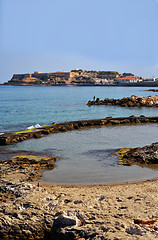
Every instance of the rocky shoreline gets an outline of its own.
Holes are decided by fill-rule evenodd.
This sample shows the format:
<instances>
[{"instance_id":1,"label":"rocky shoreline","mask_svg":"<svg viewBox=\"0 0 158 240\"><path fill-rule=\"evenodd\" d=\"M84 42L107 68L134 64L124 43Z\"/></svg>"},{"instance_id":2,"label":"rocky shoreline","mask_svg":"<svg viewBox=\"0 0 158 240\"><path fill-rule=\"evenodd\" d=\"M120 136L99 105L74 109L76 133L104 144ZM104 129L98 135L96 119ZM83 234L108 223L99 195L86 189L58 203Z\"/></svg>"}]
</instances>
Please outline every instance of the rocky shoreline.
<instances>
[{"instance_id":1,"label":"rocky shoreline","mask_svg":"<svg viewBox=\"0 0 158 240\"><path fill-rule=\"evenodd\" d=\"M20 155L15 155L11 157L7 157L9 158L6 160L0 160L0 173L1 177L4 176L18 174L19 178L21 178L26 181L30 180L31 182L32 178L36 179L40 179L42 176L41 170L51 170L56 166L55 162L59 159L55 158L42 156L38 156L26 154L27 155L18 154Z\"/></svg>"},{"instance_id":2,"label":"rocky shoreline","mask_svg":"<svg viewBox=\"0 0 158 240\"><path fill-rule=\"evenodd\" d=\"M158 179L142 182L113 185L71 186L45 184L38 181L42 175L41 171L45 170L54 169L57 158L52 158L38 155L34 156L25 152L25 156L17 153L9 159L0 161L0 239L5 240L75 240L79 239L96 240L124 240L128 239L137 240L153 240L158 239L158 217L157 202L158 188L157 190ZM130 124L158 123L158 117L149 117L141 116L139 117L131 116L126 118L112 118L84 121L78 121L47 126L27 132L27 130L17 133L9 133L1 136L3 139L1 143L6 139L6 144L10 144L16 142L25 140L32 137L40 137L52 132L64 132L70 130L81 129L87 127L94 127ZM148 164L158 164L158 142L141 148L129 149L121 154L123 165L131 165L138 162Z\"/></svg>"},{"instance_id":3,"label":"rocky shoreline","mask_svg":"<svg viewBox=\"0 0 158 240\"><path fill-rule=\"evenodd\" d=\"M119 159L119 164L123 165L127 165L130 166L134 164L148 164L146 165L153 164L158 164L158 142L154 143L151 143L153 144L142 147L128 149L124 148L119 150L116 154L117 154L120 160Z\"/></svg>"},{"instance_id":4,"label":"rocky shoreline","mask_svg":"<svg viewBox=\"0 0 158 240\"><path fill-rule=\"evenodd\" d=\"M0 180L0 239L5 240L33 240L37 239L44 240L75 240L79 239L98 240L100 239L105 240L124 240L128 239L137 240L152 240L158 238L158 212L156 207L157 203L157 196L158 192L157 187L158 180L152 180L143 182L113 185L76 186L53 185L40 183L33 180L33 178L26 180L25 175L19 179L19 175L11 172L2 176Z\"/></svg>"},{"instance_id":5,"label":"rocky shoreline","mask_svg":"<svg viewBox=\"0 0 158 240\"><path fill-rule=\"evenodd\" d=\"M120 99L113 99L105 98L104 100L100 100L98 97L97 99L92 101L88 101L87 105L89 106L94 105L106 105L113 106L130 107L158 107L158 96L138 97L135 95L130 96L132 97L128 97Z\"/></svg>"},{"instance_id":6,"label":"rocky shoreline","mask_svg":"<svg viewBox=\"0 0 158 240\"><path fill-rule=\"evenodd\" d=\"M158 123L158 117L146 117L142 115L138 117L132 115L132 116L128 117L116 118L108 117L104 119L86 120L75 121L60 123L59 124L55 123L54 123L50 125L37 128L24 130L19 132L5 133L1 135L0 136L0 145L7 145L20 142L29 139L34 138L38 138L43 137L51 133L54 133L63 132L75 130L88 128L95 127L109 126L116 125L123 125L147 123Z\"/></svg>"},{"instance_id":7,"label":"rocky shoreline","mask_svg":"<svg viewBox=\"0 0 158 240\"><path fill-rule=\"evenodd\" d=\"M12 155L11 159L0 161L0 239L5 240L34 240L38 239L43 240L74 240L81 239L96 240L100 239L117 240L124 240L128 239L137 240L153 240L158 238L158 211L156 207L158 191L157 186L158 180L150 180L142 182L113 185L90 185L88 186L54 185L37 182L42 176L41 170L48 170L54 168L56 159L37 155L36 156L25 153L25 155ZM138 162L148 164L158 164L158 143L154 143L150 145L140 148L129 149L121 155L125 165L130 165Z\"/></svg>"}]
</instances>

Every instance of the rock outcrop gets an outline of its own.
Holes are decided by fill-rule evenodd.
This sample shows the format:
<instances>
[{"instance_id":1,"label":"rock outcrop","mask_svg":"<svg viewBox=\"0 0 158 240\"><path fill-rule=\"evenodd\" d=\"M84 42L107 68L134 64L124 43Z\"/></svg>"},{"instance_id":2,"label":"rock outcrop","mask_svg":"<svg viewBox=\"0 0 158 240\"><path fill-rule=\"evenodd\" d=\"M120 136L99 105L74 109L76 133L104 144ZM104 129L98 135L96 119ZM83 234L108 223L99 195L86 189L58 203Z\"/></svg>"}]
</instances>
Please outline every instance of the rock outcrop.
<instances>
[{"instance_id":1,"label":"rock outcrop","mask_svg":"<svg viewBox=\"0 0 158 240\"><path fill-rule=\"evenodd\" d=\"M146 91L157 92L158 92L158 89L150 89L148 90Z\"/></svg>"},{"instance_id":2,"label":"rock outcrop","mask_svg":"<svg viewBox=\"0 0 158 240\"><path fill-rule=\"evenodd\" d=\"M97 99L92 101L88 101L87 105L89 106L94 105L107 105L112 106L114 105L124 107L158 107L158 96L138 97L135 95L130 96L132 97L128 97L120 99L113 99L105 98L104 100L100 100L98 97Z\"/></svg>"},{"instance_id":3,"label":"rock outcrop","mask_svg":"<svg viewBox=\"0 0 158 240\"><path fill-rule=\"evenodd\" d=\"M4 160L0 160L0 173L1 177L6 175L7 174L14 175L12 174L17 174L22 175L22 178L26 180L30 180L34 178L39 179L42 175L41 171L39 170L52 170L56 165L55 166L55 161L59 159L55 158L43 157L38 156L28 155L16 155L11 158L5 161Z\"/></svg>"},{"instance_id":4,"label":"rock outcrop","mask_svg":"<svg viewBox=\"0 0 158 240\"><path fill-rule=\"evenodd\" d=\"M158 142L142 147L127 149L120 149L117 153L117 155L119 156L119 160L120 159L118 163L122 165L130 165L128 166L135 164L158 164Z\"/></svg>"}]
</instances>

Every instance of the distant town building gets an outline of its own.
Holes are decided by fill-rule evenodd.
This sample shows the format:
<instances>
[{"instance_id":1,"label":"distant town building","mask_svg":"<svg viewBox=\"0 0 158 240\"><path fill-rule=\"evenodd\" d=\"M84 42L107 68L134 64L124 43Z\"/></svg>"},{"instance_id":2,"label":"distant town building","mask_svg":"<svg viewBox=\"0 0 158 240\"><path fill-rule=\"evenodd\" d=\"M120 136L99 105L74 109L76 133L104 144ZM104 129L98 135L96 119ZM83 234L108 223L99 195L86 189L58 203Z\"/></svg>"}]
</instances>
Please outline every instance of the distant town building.
<instances>
[{"instance_id":1,"label":"distant town building","mask_svg":"<svg viewBox=\"0 0 158 240\"><path fill-rule=\"evenodd\" d=\"M132 76L126 76L128 77L123 77L117 78L116 77L115 82L126 83L137 83L139 81L136 77Z\"/></svg>"},{"instance_id":2,"label":"distant town building","mask_svg":"<svg viewBox=\"0 0 158 240\"><path fill-rule=\"evenodd\" d=\"M148 78L143 80L145 81L143 82L155 82L157 80L154 78Z\"/></svg>"}]
</instances>

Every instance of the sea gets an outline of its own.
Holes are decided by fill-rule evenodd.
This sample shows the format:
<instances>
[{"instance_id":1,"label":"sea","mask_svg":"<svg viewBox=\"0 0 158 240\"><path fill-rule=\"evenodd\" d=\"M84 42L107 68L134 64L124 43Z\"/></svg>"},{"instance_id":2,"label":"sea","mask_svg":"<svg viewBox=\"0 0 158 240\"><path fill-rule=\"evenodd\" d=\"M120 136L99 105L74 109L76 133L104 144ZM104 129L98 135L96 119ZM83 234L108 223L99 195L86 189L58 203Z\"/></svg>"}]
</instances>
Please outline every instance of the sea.
<instances>
[{"instance_id":1,"label":"sea","mask_svg":"<svg viewBox=\"0 0 158 240\"><path fill-rule=\"evenodd\" d=\"M116 151L120 148L141 147L158 141L158 124L140 124L142 125L104 127L78 130L62 133L52 134L40 139L32 139L19 143L14 144L7 146L0 146L0 158L3 158L4 152L25 152L37 154L44 156L59 157L55 169L48 171L43 171L43 176L40 181L49 183L60 184L103 184L127 182L154 178L158 177L158 166L140 166L136 165L130 166L117 165L117 156L112 153ZM19 131L32 126L42 126L50 124L54 122L58 123L67 121L96 119L110 117L127 117L133 115L138 116L142 115L149 116L158 116L158 108L137 107L133 108L114 106L87 106L87 102L95 97L100 99L109 98L119 98L128 97L133 95L142 96L153 96L157 93L146 91L151 87L120 87L84 86L72 87L64 86L60 87L14 86L0 86L0 133Z\"/></svg>"}]
</instances>

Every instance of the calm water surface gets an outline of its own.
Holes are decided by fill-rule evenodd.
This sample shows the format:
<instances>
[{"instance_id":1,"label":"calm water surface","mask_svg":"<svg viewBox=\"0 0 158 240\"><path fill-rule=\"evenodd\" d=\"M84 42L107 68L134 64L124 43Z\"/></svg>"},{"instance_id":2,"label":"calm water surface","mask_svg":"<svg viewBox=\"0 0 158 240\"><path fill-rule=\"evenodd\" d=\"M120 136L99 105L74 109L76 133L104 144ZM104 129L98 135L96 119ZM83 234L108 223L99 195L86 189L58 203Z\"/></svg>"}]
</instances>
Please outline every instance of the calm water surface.
<instances>
[{"instance_id":1,"label":"calm water surface","mask_svg":"<svg viewBox=\"0 0 158 240\"><path fill-rule=\"evenodd\" d=\"M89 99L93 100L93 96L99 97L100 99L104 99L105 97L112 98L118 98L127 97L135 94L138 96L145 96L154 95L156 93L144 91L150 88L142 87L73 87L42 87L4 86L0 86L0 132L13 131L18 131L32 125L38 124L45 125L49 124L53 122L61 122L75 120L104 118L109 116L116 117L135 115L138 116L142 114L146 116L157 116L158 110L154 108L121 108L117 106L93 106L89 107L86 105Z\"/></svg>"},{"instance_id":2,"label":"calm water surface","mask_svg":"<svg viewBox=\"0 0 158 240\"><path fill-rule=\"evenodd\" d=\"M157 141L158 131L158 124L150 124L151 125L105 127L55 134L51 134L44 138L40 139L33 139L9 146L0 147L0 150L6 149L11 150L23 150L39 152L46 155L59 157L56 168L52 171L47 171L43 173L42 181L63 184L86 184L109 183L123 182L137 180L149 179L158 176L157 170L135 166L128 167L122 166L117 166L117 157L111 153L115 150L122 147L135 147L147 145ZM114 106L93 106L89 107L85 104L94 96L104 99L105 97L114 98L120 98L130 96L134 94L138 96L144 96L155 95L155 93L143 91L150 88L137 87L133 88L123 87L18 87L0 86L0 132L12 131L16 131L27 128L28 126L37 124L44 125L54 122L61 122L75 120L104 118L109 116L116 117L135 115L158 116L158 110L155 108L122 108Z\"/></svg>"},{"instance_id":3,"label":"calm water surface","mask_svg":"<svg viewBox=\"0 0 158 240\"><path fill-rule=\"evenodd\" d=\"M108 127L96 128L84 130L53 134L41 139L33 139L16 144L8 147L8 150L23 150L41 152L42 155L49 154L49 156L54 156L59 157L59 161L57 161L57 167L53 170L44 172L43 175L42 181L60 184L95 184L123 182L135 180L150 179L158 176L158 172L149 168L144 168L137 166L126 167L117 165L117 157L111 153L119 148L126 147L134 147L147 145L157 141L158 124L152 124L148 125Z\"/></svg>"}]
</instances>

